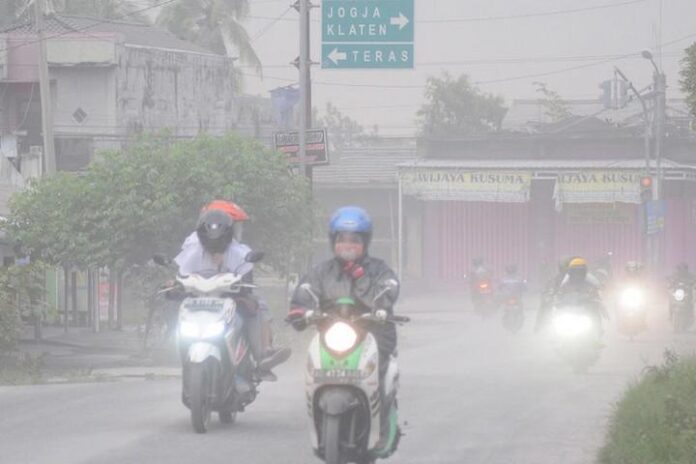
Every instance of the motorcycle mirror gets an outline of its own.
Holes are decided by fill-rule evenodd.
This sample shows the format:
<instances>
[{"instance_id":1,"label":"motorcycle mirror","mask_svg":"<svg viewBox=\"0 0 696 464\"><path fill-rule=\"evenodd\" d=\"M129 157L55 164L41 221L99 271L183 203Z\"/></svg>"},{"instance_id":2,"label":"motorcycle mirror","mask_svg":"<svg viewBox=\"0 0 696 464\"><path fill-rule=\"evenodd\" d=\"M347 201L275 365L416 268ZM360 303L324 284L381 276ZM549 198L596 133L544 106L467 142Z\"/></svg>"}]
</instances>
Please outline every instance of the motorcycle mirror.
<instances>
[{"instance_id":1,"label":"motorcycle mirror","mask_svg":"<svg viewBox=\"0 0 696 464\"><path fill-rule=\"evenodd\" d=\"M319 300L317 296L314 292L310 284L306 282L299 286L300 289L311 296L317 306L319 306Z\"/></svg>"},{"instance_id":2,"label":"motorcycle mirror","mask_svg":"<svg viewBox=\"0 0 696 464\"><path fill-rule=\"evenodd\" d=\"M245 262L250 263L256 263L262 260L265 256L265 252L259 251L250 251L245 257Z\"/></svg>"}]
</instances>

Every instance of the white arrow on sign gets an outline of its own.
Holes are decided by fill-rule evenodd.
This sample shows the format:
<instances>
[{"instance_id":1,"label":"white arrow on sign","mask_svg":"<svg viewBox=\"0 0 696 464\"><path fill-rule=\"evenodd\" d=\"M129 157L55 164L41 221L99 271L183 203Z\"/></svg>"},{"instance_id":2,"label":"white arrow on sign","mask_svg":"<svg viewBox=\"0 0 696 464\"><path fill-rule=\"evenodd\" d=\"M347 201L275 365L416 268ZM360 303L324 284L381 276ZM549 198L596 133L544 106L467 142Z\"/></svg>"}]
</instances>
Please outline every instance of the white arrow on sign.
<instances>
[{"instance_id":1,"label":"white arrow on sign","mask_svg":"<svg viewBox=\"0 0 696 464\"><path fill-rule=\"evenodd\" d=\"M329 53L328 58L335 64L333 65L338 65L338 61L343 61L347 59L347 54L344 52L339 52L337 48L335 48Z\"/></svg>"},{"instance_id":2,"label":"white arrow on sign","mask_svg":"<svg viewBox=\"0 0 696 464\"><path fill-rule=\"evenodd\" d=\"M399 16L390 18L390 24L393 25L399 26L399 30L401 30L408 25L410 21L409 20L403 13L399 12Z\"/></svg>"}]
</instances>

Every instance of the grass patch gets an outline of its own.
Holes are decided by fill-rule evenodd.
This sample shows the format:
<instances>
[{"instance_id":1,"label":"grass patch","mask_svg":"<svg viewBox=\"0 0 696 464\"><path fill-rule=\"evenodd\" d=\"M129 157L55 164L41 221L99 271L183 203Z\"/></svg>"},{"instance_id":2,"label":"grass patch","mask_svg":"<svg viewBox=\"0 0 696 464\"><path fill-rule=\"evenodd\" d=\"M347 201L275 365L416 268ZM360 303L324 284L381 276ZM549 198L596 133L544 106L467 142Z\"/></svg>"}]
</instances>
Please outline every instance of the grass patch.
<instances>
[{"instance_id":1,"label":"grass patch","mask_svg":"<svg viewBox=\"0 0 696 464\"><path fill-rule=\"evenodd\" d=\"M605 446L600 451L598 459L599 464L687 464L696 463L696 357L692 356L679 358L671 351L666 351L664 364L647 368L642 378L628 389L624 396L617 404L611 420Z\"/></svg>"},{"instance_id":2,"label":"grass patch","mask_svg":"<svg viewBox=\"0 0 696 464\"><path fill-rule=\"evenodd\" d=\"M37 384L43 382L43 375L42 371L43 363L41 356L24 353L13 353L0 357L0 385L20 385Z\"/></svg>"}]
</instances>

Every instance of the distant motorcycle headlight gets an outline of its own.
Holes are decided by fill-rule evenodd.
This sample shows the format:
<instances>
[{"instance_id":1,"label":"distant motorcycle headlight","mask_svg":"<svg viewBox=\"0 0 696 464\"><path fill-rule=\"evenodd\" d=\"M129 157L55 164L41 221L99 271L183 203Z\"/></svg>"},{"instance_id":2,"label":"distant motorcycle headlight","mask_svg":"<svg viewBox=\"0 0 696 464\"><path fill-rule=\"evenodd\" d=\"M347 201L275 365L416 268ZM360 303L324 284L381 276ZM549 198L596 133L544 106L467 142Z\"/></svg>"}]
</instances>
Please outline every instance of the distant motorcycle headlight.
<instances>
[{"instance_id":1,"label":"distant motorcycle headlight","mask_svg":"<svg viewBox=\"0 0 696 464\"><path fill-rule=\"evenodd\" d=\"M621 306L632 309L635 309L643 305L645 300L643 291L639 288L631 287L632 288L627 288L622 292L620 296L620 300Z\"/></svg>"},{"instance_id":2,"label":"distant motorcycle headlight","mask_svg":"<svg viewBox=\"0 0 696 464\"><path fill-rule=\"evenodd\" d=\"M554 317L553 324L554 330L557 335L563 337L574 337L582 335L588 332L592 329L593 323L592 319L588 315L565 313L564 314L560 314Z\"/></svg>"},{"instance_id":3,"label":"distant motorcycle headlight","mask_svg":"<svg viewBox=\"0 0 696 464\"><path fill-rule=\"evenodd\" d=\"M679 302L683 302L686 297L686 293L684 289L678 288L680 289L675 290L673 294L675 300Z\"/></svg>"},{"instance_id":4,"label":"distant motorcycle headlight","mask_svg":"<svg viewBox=\"0 0 696 464\"><path fill-rule=\"evenodd\" d=\"M333 351L339 353L347 351L354 347L355 343L357 342L358 336L356 332L349 324L342 322L336 322L327 330L324 337L327 347Z\"/></svg>"}]
</instances>

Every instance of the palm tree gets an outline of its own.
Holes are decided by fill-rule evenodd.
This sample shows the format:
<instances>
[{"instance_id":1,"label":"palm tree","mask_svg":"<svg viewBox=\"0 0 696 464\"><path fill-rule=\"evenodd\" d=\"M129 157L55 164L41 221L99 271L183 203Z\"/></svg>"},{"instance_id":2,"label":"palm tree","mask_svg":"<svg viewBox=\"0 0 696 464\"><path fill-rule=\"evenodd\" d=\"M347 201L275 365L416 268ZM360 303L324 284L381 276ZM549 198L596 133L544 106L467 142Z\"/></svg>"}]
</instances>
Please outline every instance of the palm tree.
<instances>
[{"instance_id":1,"label":"palm tree","mask_svg":"<svg viewBox=\"0 0 696 464\"><path fill-rule=\"evenodd\" d=\"M249 35L241 22L249 14L249 0L182 0L163 8L157 19L157 23L165 27L180 38L193 42L214 52L231 57L237 57L244 63L253 66L257 74L261 76L262 68L260 60L253 49Z\"/></svg>"}]
</instances>

